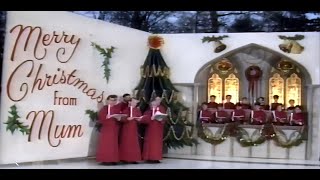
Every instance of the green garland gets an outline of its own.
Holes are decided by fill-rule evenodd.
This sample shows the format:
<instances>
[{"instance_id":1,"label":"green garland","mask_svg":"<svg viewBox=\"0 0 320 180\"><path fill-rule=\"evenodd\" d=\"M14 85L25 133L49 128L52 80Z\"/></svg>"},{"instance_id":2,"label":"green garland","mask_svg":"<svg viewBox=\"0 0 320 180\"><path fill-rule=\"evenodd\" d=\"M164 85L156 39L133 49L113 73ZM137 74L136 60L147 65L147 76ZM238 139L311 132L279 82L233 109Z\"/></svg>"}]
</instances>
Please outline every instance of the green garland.
<instances>
[{"instance_id":1,"label":"green garland","mask_svg":"<svg viewBox=\"0 0 320 180\"><path fill-rule=\"evenodd\" d=\"M274 139L276 143L276 145L286 148L290 148L295 146L299 146L303 141L304 140L303 136L305 129L305 127L302 127L299 131L295 131L291 133L291 134L288 139L287 137L283 131L276 128L273 129L275 129L275 133L276 135Z\"/></svg>"},{"instance_id":2,"label":"green garland","mask_svg":"<svg viewBox=\"0 0 320 180\"><path fill-rule=\"evenodd\" d=\"M215 42L220 41L225 38L230 37L226 35L222 35L224 36L216 36L218 37L212 36L211 37L207 36L203 37L202 42L202 43L206 42L210 42L214 41Z\"/></svg>"},{"instance_id":3,"label":"green garland","mask_svg":"<svg viewBox=\"0 0 320 180\"><path fill-rule=\"evenodd\" d=\"M167 99L167 97L163 96L163 98L165 102L162 104L168 104L168 120L167 122L164 130L165 134L164 143L168 148L174 148L172 149L181 148L184 146L192 146L198 144L198 142L195 137L194 139L192 136L194 129L194 124L188 121L187 117L189 109L188 107L184 106L181 102L174 100L171 99L173 98ZM185 112L186 116L182 116L182 112ZM192 128L190 129L192 130L188 130L188 127Z\"/></svg>"},{"instance_id":4,"label":"green garland","mask_svg":"<svg viewBox=\"0 0 320 180\"><path fill-rule=\"evenodd\" d=\"M296 34L295 36L287 36L279 35L278 37L283 40L294 40L295 41L304 39L304 35L300 35Z\"/></svg>"},{"instance_id":5,"label":"green garland","mask_svg":"<svg viewBox=\"0 0 320 180\"><path fill-rule=\"evenodd\" d=\"M10 130L12 134L17 130L17 131L19 130L23 135L27 134L26 135L30 134L30 130L28 126L29 125L23 125L23 123L18 120L21 117L18 114L16 105L14 105L10 107L11 112L10 110L9 112L11 115L12 116L8 116L8 118L7 122L3 123L7 125L6 130L6 131Z\"/></svg>"},{"instance_id":6,"label":"green garland","mask_svg":"<svg viewBox=\"0 0 320 180\"><path fill-rule=\"evenodd\" d=\"M254 131L251 137L249 135L247 131L244 130L246 129L240 128L239 127L239 132L236 138L238 142L241 146L245 147L256 146L261 144L265 142L266 140L265 136L261 135L260 130L258 129Z\"/></svg>"},{"instance_id":7,"label":"green garland","mask_svg":"<svg viewBox=\"0 0 320 180\"><path fill-rule=\"evenodd\" d=\"M110 62L111 57L112 59L112 54L114 51L115 47L111 46L110 48L105 48L105 49L103 48L99 45L93 42L92 42L91 46L93 46L99 53L100 51L100 56L101 54L104 58L103 65L102 65L104 68L104 77L107 81L107 82L109 81L111 69L109 68Z\"/></svg>"},{"instance_id":8,"label":"green garland","mask_svg":"<svg viewBox=\"0 0 320 180\"><path fill-rule=\"evenodd\" d=\"M219 128L217 132L213 135L212 131L208 128L203 126L200 127L198 131L198 137L199 137L204 141L211 144L216 145L220 144L226 140L228 136L227 132L225 130L227 125L226 125L223 127Z\"/></svg>"},{"instance_id":9,"label":"green garland","mask_svg":"<svg viewBox=\"0 0 320 180\"><path fill-rule=\"evenodd\" d=\"M300 145L306 138L306 129L304 126L299 130L292 133L288 139L283 131L278 129L271 124L264 125L261 129L258 129L254 131L251 137L250 137L248 132L243 128L239 127L239 124L235 123L228 123L221 127L220 127L214 135L209 128L202 125L199 127L198 134L199 138L208 143L215 145L219 144L225 141L229 137L235 137L237 141L241 146L246 147L255 146L259 145L263 143L267 140L274 140L276 143L276 145L285 148L291 148Z\"/></svg>"}]
</instances>

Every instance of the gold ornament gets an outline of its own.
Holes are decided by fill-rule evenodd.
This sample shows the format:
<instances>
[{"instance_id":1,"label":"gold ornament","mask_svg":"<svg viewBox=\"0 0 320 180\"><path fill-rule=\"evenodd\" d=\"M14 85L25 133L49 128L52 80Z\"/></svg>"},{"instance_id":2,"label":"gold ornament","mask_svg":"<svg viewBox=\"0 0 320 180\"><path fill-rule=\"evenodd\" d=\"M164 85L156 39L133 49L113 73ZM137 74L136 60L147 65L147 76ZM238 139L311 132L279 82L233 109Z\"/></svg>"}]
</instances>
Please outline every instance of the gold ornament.
<instances>
[{"instance_id":1,"label":"gold ornament","mask_svg":"<svg viewBox=\"0 0 320 180\"><path fill-rule=\"evenodd\" d=\"M163 46L164 42L164 40L161 36L155 35L151 35L153 36L149 36L148 41L148 46L152 49L159 49Z\"/></svg>"}]
</instances>

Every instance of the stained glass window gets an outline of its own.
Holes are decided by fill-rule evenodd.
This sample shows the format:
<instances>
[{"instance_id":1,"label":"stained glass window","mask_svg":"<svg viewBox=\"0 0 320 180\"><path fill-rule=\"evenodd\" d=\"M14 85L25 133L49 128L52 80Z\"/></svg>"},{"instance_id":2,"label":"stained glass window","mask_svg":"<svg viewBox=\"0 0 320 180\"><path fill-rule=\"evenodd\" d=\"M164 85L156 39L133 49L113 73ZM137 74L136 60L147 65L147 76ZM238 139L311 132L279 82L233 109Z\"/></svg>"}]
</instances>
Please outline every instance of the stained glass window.
<instances>
[{"instance_id":1,"label":"stained glass window","mask_svg":"<svg viewBox=\"0 0 320 180\"><path fill-rule=\"evenodd\" d=\"M281 74L275 73L269 80L269 102L272 103L273 103L273 97L274 95L278 95L279 97L278 103L280 103L284 104L284 79L279 75Z\"/></svg>"},{"instance_id":2,"label":"stained glass window","mask_svg":"<svg viewBox=\"0 0 320 180\"><path fill-rule=\"evenodd\" d=\"M221 103L222 102L222 98L223 94L222 95L223 82L219 75L217 74L213 74L208 80L208 101L210 101L210 97L211 95L215 95L216 97L216 101L217 103Z\"/></svg>"},{"instance_id":3,"label":"stained glass window","mask_svg":"<svg viewBox=\"0 0 320 180\"><path fill-rule=\"evenodd\" d=\"M295 101L295 105L301 105L301 80L298 76L297 74L293 73L290 77L286 79L286 107L290 106L289 105L288 102L291 98L292 99Z\"/></svg>"},{"instance_id":4,"label":"stained glass window","mask_svg":"<svg viewBox=\"0 0 320 180\"><path fill-rule=\"evenodd\" d=\"M227 95L231 95L232 97L231 102L236 103L239 101L239 80L234 74L230 74L225 80L225 91L224 95L226 96Z\"/></svg>"}]
</instances>

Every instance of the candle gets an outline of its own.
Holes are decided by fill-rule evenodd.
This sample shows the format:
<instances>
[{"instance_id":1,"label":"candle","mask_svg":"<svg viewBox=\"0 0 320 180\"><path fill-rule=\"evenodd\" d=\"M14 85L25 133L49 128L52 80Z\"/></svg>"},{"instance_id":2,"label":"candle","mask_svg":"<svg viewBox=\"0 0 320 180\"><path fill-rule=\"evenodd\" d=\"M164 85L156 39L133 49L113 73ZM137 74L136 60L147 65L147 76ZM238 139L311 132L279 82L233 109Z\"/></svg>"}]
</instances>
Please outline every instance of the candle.
<instances>
[{"instance_id":1,"label":"candle","mask_svg":"<svg viewBox=\"0 0 320 180\"><path fill-rule=\"evenodd\" d=\"M251 122L253 122L253 113L254 113L252 109L251 114Z\"/></svg>"},{"instance_id":2,"label":"candle","mask_svg":"<svg viewBox=\"0 0 320 180\"><path fill-rule=\"evenodd\" d=\"M293 118L293 113L290 113L290 124L292 122Z\"/></svg>"},{"instance_id":3,"label":"candle","mask_svg":"<svg viewBox=\"0 0 320 180\"><path fill-rule=\"evenodd\" d=\"M133 114L132 110L133 112L133 108L134 107L130 106L130 117L132 117L132 112Z\"/></svg>"},{"instance_id":4,"label":"candle","mask_svg":"<svg viewBox=\"0 0 320 180\"><path fill-rule=\"evenodd\" d=\"M111 109L109 104L108 106L108 115L110 115L111 114L110 109Z\"/></svg>"},{"instance_id":5,"label":"candle","mask_svg":"<svg viewBox=\"0 0 320 180\"><path fill-rule=\"evenodd\" d=\"M234 121L235 111L232 111L232 115L231 118L232 116L232 121Z\"/></svg>"},{"instance_id":6,"label":"candle","mask_svg":"<svg viewBox=\"0 0 320 180\"><path fill-rule=\"evenodd\" d=\"M202 118L202 109L200 112L200 118Z\"/></svg>"},{"instance_id":7,"label":"candle","mask_svg":"<svg viewBox=\"0 0 320 180\"><path fill-rule=\"evenodd\" d=\"M152 115L152 117L155 113L155 108L153 106Z\"/></svg>"}]
</instances>

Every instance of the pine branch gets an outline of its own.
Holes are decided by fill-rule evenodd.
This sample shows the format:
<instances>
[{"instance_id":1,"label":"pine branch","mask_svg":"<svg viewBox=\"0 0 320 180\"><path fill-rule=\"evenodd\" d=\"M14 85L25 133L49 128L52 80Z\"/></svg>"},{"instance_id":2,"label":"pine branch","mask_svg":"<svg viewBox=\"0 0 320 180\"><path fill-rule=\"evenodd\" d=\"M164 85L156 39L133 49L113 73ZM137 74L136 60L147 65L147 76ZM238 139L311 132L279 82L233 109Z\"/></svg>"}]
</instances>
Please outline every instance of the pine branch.
<instances>
[{"instance_id":1,"label":"pine branch","mask_svg":"<svg viewBox=\"0 0 320 180\"><path fill-rule=\"evenodd\" d=\"M211 37L207 36L203 37L202 41L203 43L206 42L210 42L214 41L215 42L220 41L225 38L230 37L226 35L222 35L224 36L216 36L218 37L212 36Z\"/></svg>"},{"instance_id":2,"label":"pine branch","mask_svg":"<svg viewBox=\"0 0 320 180\"><path fill-rule=\"evenodd\" d=\"M10 111L8 112L12 115L11 116L8 116L8 118L7 122L3 123L7 125L6 130L6 131L10 131L12 134L17 130L19 130L23 135L26 134L26 135L30 134L30 130L28 126L27 125L23 125L23 123L19 121L20 116L18 114L17 109L18 108L14 105L10 107Z\"/></svg>"},{"instance_id":3,"label":"pine branch","mask_svg":"<svg viewBox=\"0 0 320 180\"><path fill-rule=\"evenodd\" d=\"M111 72L111 69L109 68L110 62L111 57L112 59L112 54L114 53L114 49L116 49L116 48L112 46L109 48L103 49L105 48L103 48L99 45L93 42L92 43L91 45L99 52L100 52L100 56L101 54L104 58L104 60L102 64L102 67L104 67L104 77L107 81L108 83L109 81L110 76Z\"/></svg>"},{"instance_id":4,"label":"pine branch","mask_svg":"<svg viewBox=\"0 0 320 180\"><path fill-rule=\"evenodd\" d=\"M279 35L278 37L283 40L300 40L304 39L304 35L300 35L296 34L295 36L287 36Z\"/></svg>"}]
</instances>

